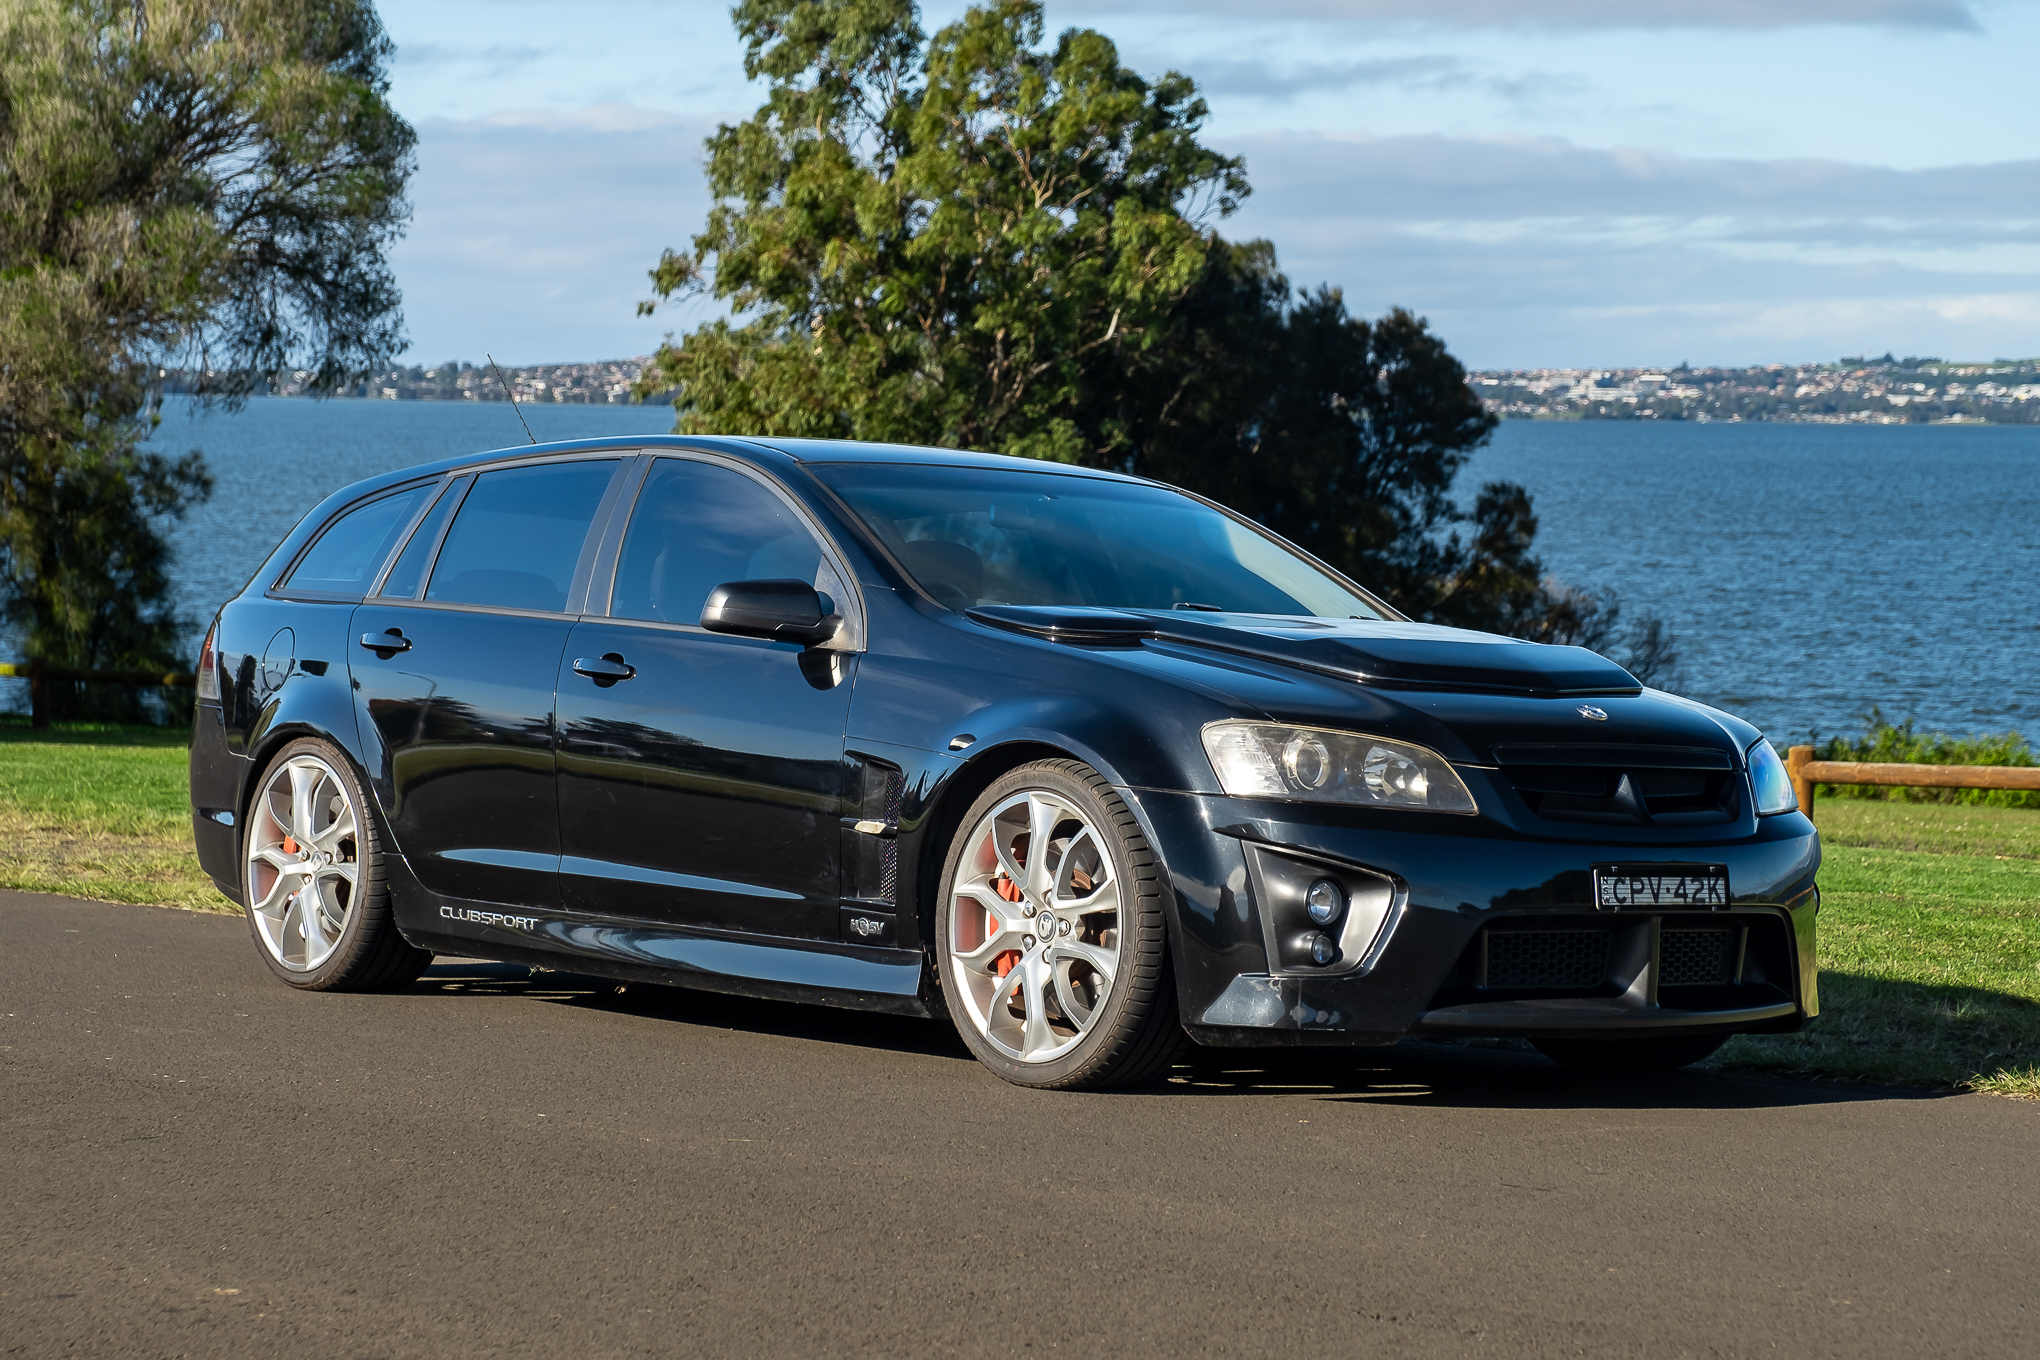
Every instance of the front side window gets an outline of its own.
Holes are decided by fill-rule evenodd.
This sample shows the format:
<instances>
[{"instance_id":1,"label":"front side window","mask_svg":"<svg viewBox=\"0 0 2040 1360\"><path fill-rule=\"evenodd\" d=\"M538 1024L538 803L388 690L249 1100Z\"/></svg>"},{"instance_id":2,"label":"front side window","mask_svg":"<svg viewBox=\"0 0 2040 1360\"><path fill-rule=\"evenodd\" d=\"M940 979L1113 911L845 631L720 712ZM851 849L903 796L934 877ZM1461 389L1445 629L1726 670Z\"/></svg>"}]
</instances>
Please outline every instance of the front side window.
<instances>
[{"instance_id":1,"label":"front side window","mask_svg":"<svg viewBox=\"0 0 2040 1360\"><path fill-rule=\"evenodd\" d=\"M840 602L844 594L815 536L799 516L773 492L747 476L715 464L662 457L654 465L637 500L621 550L610 610L611 617L678 624L698 624L708 596L717 585L744 580L800 579Z\"/></svg>"},{"instance_id":2,"label":"front side window","mask_svg":"<svg viewBox=\"0 0 2040 1360\"><path fill-rule=\"evenodd\" d=\"M1384 617L1375 603L1253 526L1167 488L1083 476L997 468L841 464L815 468L929 593L954 610L988 604L1039 606L1074 605L1157 610L1178 609L1368 619Z\"/></svg>"},{"instance_id":3,"label":"front side window","mask_svg":"<svg viewBox=\"0 0 2040 1360\"><path fill-rule=\"evenodd\" d=\"M351 510L332 523L301 558L284 586L288 590L349 595L364 594L397 539L433 486L428 484L386 496Z\"/></svg>"},{"instance_id":4,"label":"front side window","mask_svg":"<svg viewBox=\"0 0 2040 1360\"><path fill-rule=\"evenodd\" d=\"M504 469L479 476L456 514L431 574L425 598L431 601L562 613L589 528L617 464L611 459Z\"/></svg>"}]
</instances>

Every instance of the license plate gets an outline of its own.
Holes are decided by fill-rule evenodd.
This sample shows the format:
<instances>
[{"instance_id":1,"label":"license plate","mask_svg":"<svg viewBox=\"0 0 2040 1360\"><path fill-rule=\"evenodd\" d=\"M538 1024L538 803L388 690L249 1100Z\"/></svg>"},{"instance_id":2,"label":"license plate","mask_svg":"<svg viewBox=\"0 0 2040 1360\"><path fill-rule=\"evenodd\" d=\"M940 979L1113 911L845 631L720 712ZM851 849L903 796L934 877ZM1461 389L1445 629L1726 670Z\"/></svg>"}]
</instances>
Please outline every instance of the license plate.
<instances>
[{"instance_id":1,"label":"license plate","mask_svg":"<svg viewBox=\"0 0 2040 1360\"><path fill-rule=\"evenodd\" d=\"M1593 868L1595 900L1599 909L1618 910L1645 907L1670 907L1692 909L1726 909L1730 903L1727 867L1719 865L1598 865Z\"/></svg>"}]
</instances>

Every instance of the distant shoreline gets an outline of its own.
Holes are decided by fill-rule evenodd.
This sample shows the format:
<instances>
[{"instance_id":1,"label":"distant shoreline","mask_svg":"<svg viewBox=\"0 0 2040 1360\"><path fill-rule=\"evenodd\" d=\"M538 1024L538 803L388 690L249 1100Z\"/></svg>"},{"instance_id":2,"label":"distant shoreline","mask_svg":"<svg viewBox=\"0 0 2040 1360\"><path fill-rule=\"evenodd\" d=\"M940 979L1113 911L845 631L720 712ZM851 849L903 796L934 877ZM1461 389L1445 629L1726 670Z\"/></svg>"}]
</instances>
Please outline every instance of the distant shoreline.
<instances>
[{"instance_id":1,"label":"distant shoreline","mask_svg":"<svg viewBox=\"0 0 2040 1360\"><path fill-rule=\"evenodd\" d=\"M1467 378L1489 412L1503 419L1546 421L1647 421L1837 425L2040 425L2040 358L1969 363L1887 355L1874 361L1851 357L1836 363L1732 368L1478 370ZM518 405L671 406L671 390L639 395L639 384L652 366L652 355L593 362L494 367L462 361L390 369L331 396L342 400L507 403L513 391ZM293 374L274 385L271 396L308 396L309 372ZM191 386L172 376L170 391L189 391Z\"/></svg>"},{"instance_id":2,"label":"distant shoreline","mask_svg":"<svg viewBox=\"0 0 2040 1360\"><path fill-rule=\"evenodd\" d=\"M1835 364L1736 368L1487 370L1469 374L1469 382L1490 412L1505 419L1677 421L1731 423L1926 425L2040 425L2040 358L1958 364L1930 358L1893 359L1889 355L1877 360L1847 359Z\"/></svg>"}]
</instances>

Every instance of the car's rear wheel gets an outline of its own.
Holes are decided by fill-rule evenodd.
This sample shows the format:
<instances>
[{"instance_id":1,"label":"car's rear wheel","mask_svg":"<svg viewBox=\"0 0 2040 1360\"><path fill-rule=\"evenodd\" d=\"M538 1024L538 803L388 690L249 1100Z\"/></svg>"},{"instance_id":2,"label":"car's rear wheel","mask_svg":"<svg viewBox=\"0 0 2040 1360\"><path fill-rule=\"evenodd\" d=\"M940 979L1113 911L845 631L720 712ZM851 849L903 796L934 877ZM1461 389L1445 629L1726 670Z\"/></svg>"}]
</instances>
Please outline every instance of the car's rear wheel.
<instances>
[{"instance_id":1,"label":"car's rear wheel","mask_svg":"<svg viewBox=\"0 0 2040 1360\"><path fill-rule=\"evenodd\" d=\"M1628 1075L1667 1071L1693 1064L1711 1055L1726 1042L1726 1036L1653 1037L1606 1040L1576 1039L1533 1039L1533 1045L1550 1058L1569 1067L1606 1075Z\"/></svg>"},{"instance_id":2,"label":"car's rear wheel","mask_svg":"<svg viewBox=\"0 0 2040 1360\"><path fill-rule=\"evenodd\" d=\"M407 985L421 973L432 956L404 942L392 918L377 830L364 793L346 760L325 742L303 738L284 747L264 770L248 810L244 848L244 891L250 930L271 970L291 986L309 990L382 990Z\"/></svg>"},{"instance_id":3,"label":"car's rear wheel","mask_svg":"<svg viewBox=\"0 0 2040 1360\"><path fill-rule=\"evenodd\" d=\"M946 1008L967 1045L995 1073L1016 1084L1066 1090L1139 1084L1163 1072L1185 1043L1168 963L1161 866L1124 802L1102 777L1078 761L1043 761L1020 767L995 782L968 811L947 855L936 912L937 972Z\"/></svg>"}]
</instances>

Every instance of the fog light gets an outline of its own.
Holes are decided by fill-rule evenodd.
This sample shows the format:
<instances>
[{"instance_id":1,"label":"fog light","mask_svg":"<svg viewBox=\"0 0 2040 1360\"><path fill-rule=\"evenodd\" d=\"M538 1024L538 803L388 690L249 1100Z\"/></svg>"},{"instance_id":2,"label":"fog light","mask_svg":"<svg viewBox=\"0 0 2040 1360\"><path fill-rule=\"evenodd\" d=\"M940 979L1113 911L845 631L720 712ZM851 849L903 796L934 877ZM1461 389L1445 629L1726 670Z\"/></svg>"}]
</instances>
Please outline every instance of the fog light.
<instances>
[{"instance_id":1,"label":"fog light","mask_svg":"<svg viewBox=\"0 0 2040 1360\"><path fill-rule=\"evenodd\" d=\"M1312 962L1319 966L1331 964L1338 956L1337 944L1330 936L1322 933L1314 933L1308 937L1307 942Z\"/></svg>"},{"instance_id":2,"label":"fog light","mask_svg":"<svg viewBox=\"0 0 2040 1360\"><path fill-rule=\"evenodd\" d=\"M1307 916L1315 925L1324 926L1331 924L1343 910L1346 904L1346 895L1339 885L1328 879L1320 879L1311 884L1306 895L1305 903Z\"/></svg>"}]
</instances>

